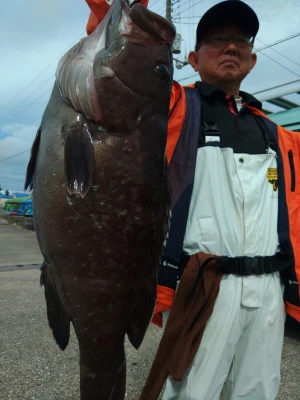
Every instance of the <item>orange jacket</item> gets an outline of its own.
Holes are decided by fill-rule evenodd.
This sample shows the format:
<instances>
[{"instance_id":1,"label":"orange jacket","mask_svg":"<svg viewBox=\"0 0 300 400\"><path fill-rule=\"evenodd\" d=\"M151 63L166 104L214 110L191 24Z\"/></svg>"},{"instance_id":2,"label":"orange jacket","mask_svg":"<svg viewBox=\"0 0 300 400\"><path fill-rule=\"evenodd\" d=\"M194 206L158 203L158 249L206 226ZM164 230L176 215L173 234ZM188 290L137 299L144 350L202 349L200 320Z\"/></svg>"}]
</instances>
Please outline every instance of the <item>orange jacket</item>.
<instances>
[{"instance_id":1,"label":"orange jacket","mask_svg":"<svg viewBox=\"0 0 300 400\"><path fill-rule=\"evenodd\" d=\"M300 139L300 134L292 131L289 131L271 122L265 114L255 108L249 107L252 112L260 116L263 120L268 121L271 129L277 129L278 143L282 154L285 186L285 193L288 210L289 234L294 254L295 272L298 284L299 296L300 298L300 234L296 231L300 225ZM169 163L181 132L186 112L186 102L184 88L176 82L173 83L170 105L167 145L166 154ZM92 33L104 16L109 8L106 0L86 0L87 3L91 10L90 16L86 28L88 34ZM174 295L174 290L158 286L157 293L158 295L156 309L153 320L154 323L161 326L161 311L170 309L171 307ZM286 307L287 313L300 322L300 306L286 301ZM295 175L291 176L289 153L293 150L293 160L295 168ZM140 3L147 7L148 0L141 0ZM293 184L294 190L290 189Z\"/></svg>"},{"instance_id":2,"label":"orange jacket","mask_svg":"<svg viewBox=\"0 0 300 400\"><path fill-rule=\"evenodd\" d=\"M282 156L285 187L285 195L288 211L289 235L294 255L294 263L295 273L298 284L298 302L295 304L285 301L287 313L300 323L300 304L299 300L300 296L300 235L299 231L300 221L300 133L290 131L272 122L264 113L253 107L248 107L252 112L262 118L267 126L268 130L273 131L273 136L277 137L279 148ZM186 98L184 88L174 81L171 95L169 120L166 155L169 163L171 159L178 140L180 136L186 113ZM157 304L152 323L162 327L161 311L170 309L174 298L175 291L169 288L158 286L157 293ZM295 170L294 174L291 172L290 159L290 154L292 150Z\"/></svg>"}]
</instances>

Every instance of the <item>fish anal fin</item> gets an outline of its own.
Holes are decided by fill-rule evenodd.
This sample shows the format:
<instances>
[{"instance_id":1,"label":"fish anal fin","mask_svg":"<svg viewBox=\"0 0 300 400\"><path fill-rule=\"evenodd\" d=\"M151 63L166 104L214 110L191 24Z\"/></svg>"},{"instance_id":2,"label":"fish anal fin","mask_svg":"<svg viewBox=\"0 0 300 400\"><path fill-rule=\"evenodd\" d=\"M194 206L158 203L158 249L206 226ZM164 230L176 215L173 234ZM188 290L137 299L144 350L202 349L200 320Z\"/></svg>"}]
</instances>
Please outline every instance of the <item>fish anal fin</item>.
<instances>
[{"instance_id":1,"label":"fish anal fin","mask_svg":"<svg viewBox=\"0 0 300 400\"><path fill-rule=\"evenodd\" d=\"M65 177L68 190L70 194L77 194L84 198L92 184L94 165L94 153L90 129L88 123L79 113L75 124L63 127L65 140L64 147L65 169Z\"/></svg>"},{"instance_id":2,"label":"fish anal fin","mask_svg":"<svg viewBox=\"0 0 300 400\"><path fill-rule=\"evenodd\" d=\"M24 190L27 190L28 187L31 191L33 187L33 180L35 169L37 157L40 141L41 134L42 130L40 126L37 132L31 149L31 153L29 162L27 168L25 182L24 186Z\"/></svg>"},{"instance_id":3,"label":"fish anal fin","mask_svg":"<svg viewBox=\"0 0 300 400\"><path fill-rule=\"evenodd\" d=\"M127 334L131 344L137 349L139 348L142 342L154 311L155 304L156 300L156 292L157 280L153 278L153 279L147 286L143 288L142 294L136 307L129 325L127 329Z\"/></svg>"},{"instance_id":4,"label":"fish anal fin","mask_svg":"<svg viewBox=\"0 0 300 400\"><path fill-rule=\"evenodd\" d=\"M70 319L61 301L57 292L56 286L51 273L49 270L49 267L45 261L44 262L41 268L41 273L40 284L44 286L48 321L54 337L57 343L61 350L65 350L69 342L70 332Z\"/></svg>"}]
</instances>

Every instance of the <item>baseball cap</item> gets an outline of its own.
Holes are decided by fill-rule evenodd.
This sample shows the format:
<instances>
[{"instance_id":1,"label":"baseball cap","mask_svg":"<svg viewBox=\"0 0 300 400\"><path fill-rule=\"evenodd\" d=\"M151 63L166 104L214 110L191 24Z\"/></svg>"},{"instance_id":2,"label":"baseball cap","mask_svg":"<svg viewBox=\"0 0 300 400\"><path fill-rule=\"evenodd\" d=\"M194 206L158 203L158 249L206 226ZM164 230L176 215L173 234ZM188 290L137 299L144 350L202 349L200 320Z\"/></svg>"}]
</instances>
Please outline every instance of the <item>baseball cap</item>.
<instances>
[{"instance_id":1,"label":"baseball cap","mask_svg":"<svg viewBox=\"0 0 300 400\"><path fill-rule=\"evenodd\" d=\"M254 38L258 32L259 26L259 22L256 14L251 7L246 4L240 0L227 0L219 3L210 8L202 17L199 22L197 27L196 36L196 46L203 38L209 29L215 26L221 26L225 23L233 23L242 28Z\"/></svg>"}]
</instances>

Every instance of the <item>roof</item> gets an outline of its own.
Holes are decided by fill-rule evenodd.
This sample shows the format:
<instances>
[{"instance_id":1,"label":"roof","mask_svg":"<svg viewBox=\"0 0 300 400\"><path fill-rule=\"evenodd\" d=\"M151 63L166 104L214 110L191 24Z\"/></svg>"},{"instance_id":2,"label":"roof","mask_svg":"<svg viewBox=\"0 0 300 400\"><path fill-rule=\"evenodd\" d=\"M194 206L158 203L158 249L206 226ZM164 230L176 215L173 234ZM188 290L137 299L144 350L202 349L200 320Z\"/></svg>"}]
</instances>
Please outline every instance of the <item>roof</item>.
<instances>
[{"instance_id":1,"label":"roof","mask_svg":"<svg viewBox=\"0 0 300 400\"><path fill-rule=\"evenodd\" d=\"M268 114L271 119L278 124L290 130L300 131L300 80L298 79L287 84L275 87L259 92L253 93L256 98L262 102L262 108L265 113Z\"/></svg>"},{"instance_id":2,"label":"roof","mask_svg":"<svg viewBox=\"0 0 300 400\"><path fill-rule=\"evenodd\" d=\"M279 112L270 114L269 117L276 123L290 130L299 131L300 133L300 106L292 109Z\"/></svg>"}]
</instances>

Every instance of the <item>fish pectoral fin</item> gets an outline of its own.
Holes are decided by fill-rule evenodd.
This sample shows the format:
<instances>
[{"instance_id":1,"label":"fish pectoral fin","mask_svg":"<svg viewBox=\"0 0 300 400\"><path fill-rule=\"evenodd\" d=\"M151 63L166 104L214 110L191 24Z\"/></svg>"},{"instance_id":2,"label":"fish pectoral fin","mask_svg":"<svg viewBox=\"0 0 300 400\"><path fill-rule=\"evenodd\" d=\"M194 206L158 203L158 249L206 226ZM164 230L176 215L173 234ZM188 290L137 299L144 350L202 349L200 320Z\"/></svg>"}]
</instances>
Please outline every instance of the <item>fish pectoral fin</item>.
<instances>
[{"instance_id":1,"label":"fish pectoral fin","mask_svg":"<svg viewBox=\"0 0 300 400\"><path fill-rule=\"evenodd\" d=\"M78 194L83 198L91 187L94 167L94 153L90 129L88 123L82 115L78 114L77 121L72 125L63 128L64 130L65 142L64 147L65 169L65 177L68 190L70 194Z\"/></svg>"},{"instance_id":2,"label":"fish pectoral fin","mask_svg":"<svg viewBox=\"0 0 300 400\"><path fill-rule=\"evenodd\" d=\"M70 319L59 297L56 286L51 273L48 266L45 260L41 268L41 276L40 280L41 286L44 285L45 291L45 296L47 309L47 313L48 321L54 337L57 343L61 350L65 350L69 342L70 332Z\"/></svg>"},{"instance_id":3,"label":"fish pectoral fin","mask_svg":"<svg viewBox=\"0 0 300 400\"><path fill-rule=\"evenodd\" d=\"M27 190L28 187L31 191L33 187L33 179L35 170L36 162L39 146L42 129L40 127L37 132L31 149L31 153L29 162L27 168L25 182L24 186L24 190Z\"/></svg>"},{"instance_id":4,"label":"fish pectoral fin","mask_svg":"<svg viewBox=\"0 0 300 400\"><path fill-rule=\"evenodd\" d=\"M130 341L133 346L137 349L139 348L143 340L145 334L150 322L154 310L156 299L156 290L157 282L154 278L153 281L145 287L143 289L137 305L135 309L131 320L127 329L127 334Z\"/></svg>"}]
</instances>

